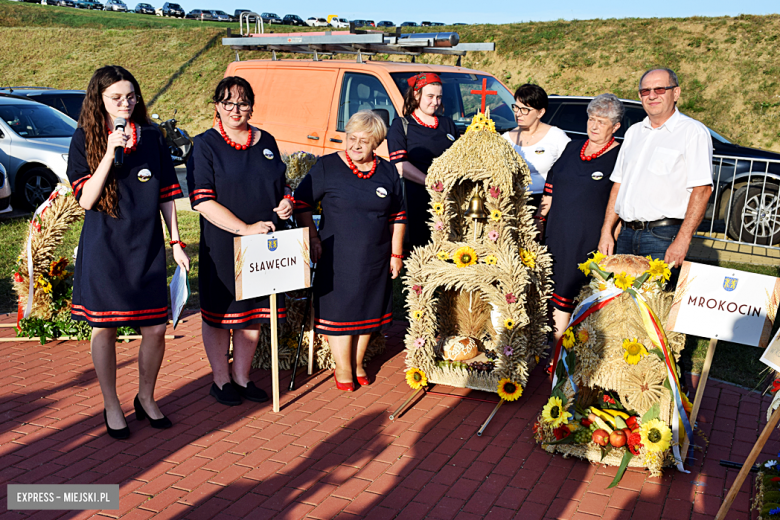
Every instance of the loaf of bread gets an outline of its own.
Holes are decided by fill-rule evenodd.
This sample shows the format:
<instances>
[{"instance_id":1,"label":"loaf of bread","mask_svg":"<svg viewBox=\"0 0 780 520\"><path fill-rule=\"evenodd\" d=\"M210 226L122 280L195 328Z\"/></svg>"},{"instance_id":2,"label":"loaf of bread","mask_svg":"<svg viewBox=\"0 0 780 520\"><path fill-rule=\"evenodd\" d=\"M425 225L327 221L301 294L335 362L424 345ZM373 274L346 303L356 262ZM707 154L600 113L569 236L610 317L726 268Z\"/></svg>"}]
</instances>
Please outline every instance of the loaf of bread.
<instances>
[{"instance_id":1,"label":"loaf of bread","mask_svg":"<svg viewBox=\"0 0 780 520\"><path fill-rule=\"evenodd\" d=\"M452 336L445 339L442 348L442 355L445 360L458 361L470 360L479 355L479 351L477 343L473 338L461 336Z\"/></svg>"},{"instance_id":2,"label":"loaf of bread","mask_svg":"<svg viewBox=\"0 0 780 520\"><path fill-rule=\"evenodd\" d=\"M599 265L602 270L618 274L623 272L634 277L637 277L644 273L650 266L649 261L644 257L632 255L615 255L604 258Z\"/></svg>"}]
</instances>

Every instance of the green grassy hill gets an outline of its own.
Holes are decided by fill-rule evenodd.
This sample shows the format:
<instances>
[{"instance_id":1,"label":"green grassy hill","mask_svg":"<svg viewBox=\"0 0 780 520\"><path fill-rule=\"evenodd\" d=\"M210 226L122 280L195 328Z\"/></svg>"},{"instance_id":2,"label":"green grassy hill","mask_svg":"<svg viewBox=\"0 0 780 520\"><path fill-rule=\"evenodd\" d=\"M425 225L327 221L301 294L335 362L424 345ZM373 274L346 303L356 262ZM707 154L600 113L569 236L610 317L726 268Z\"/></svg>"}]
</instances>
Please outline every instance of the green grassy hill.
<instances>
[{"instance_id":1,"label":"green grassy hill","mask_svg":"<svg viewBox=\"0 0 780 520\"><path fill-rule=\"evenodd\" d=\"M709 18L599 20L454 27L466 42L494 41L498 51L464 57L463 65L493 73L513 89L526 81L537 82L550 93L588 96L610 91L622 97L635 99L636 84L642 72L651 66L667 66L678 71L683 89L680 108L740 144L780 151L780 15ZM61 88L85 88L91 73L99 66L111 63L123 65L137 76L150 109L165 118L178 108L178 120L194 134L208 128L213 109L208 103L211 92L235 54L220 44L228 25L237 30L237 25L180 20L123 13L92 12L0 0L0 84L5 85L43 85ZM429 56L417 61L454 64L454 57ZM261 53L241 52L241 59L267 57ZM272 30L290 31L275 25Z\"/></svg>"}]
</instances>

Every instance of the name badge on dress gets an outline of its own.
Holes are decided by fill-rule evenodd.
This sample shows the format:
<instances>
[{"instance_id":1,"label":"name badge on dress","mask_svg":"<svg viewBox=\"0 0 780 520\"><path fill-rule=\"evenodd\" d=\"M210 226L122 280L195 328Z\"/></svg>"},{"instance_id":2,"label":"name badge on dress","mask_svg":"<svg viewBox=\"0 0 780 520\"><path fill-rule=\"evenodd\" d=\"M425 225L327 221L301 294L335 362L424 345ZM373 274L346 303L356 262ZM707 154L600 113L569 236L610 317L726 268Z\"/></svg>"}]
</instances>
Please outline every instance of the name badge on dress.
<instances>
[{"instance_id":1,"label":"name badge on dress","mask_svg":"<svg viewBox=\"0 0 780 520\"><path fill-rule=\"evenodd\" d=\"M540 155L545 153L545 149L543 148L538 148L534 150L535 154Z\"/></svg>"},{"instance_id":2,"label":"name badge on dress","mask_svg":"<svg viewBox=\"0 0 780 520\"><path fill-rule=\"evenodd\" d=\"M602 179L604 175L603 174L602 172L598 171L591 173L592 180L598 181Z\"/></svg>"},{"instance_id":3,"label":"name badge on dress","mask_svg":"<svg viewBox=\"0 0 780 520\"><path fill-rule=\"evenodd\" d=\"M264 149L263 151L263 155L269 160L275 159L274 158L274 153L269 149Z\"/></svg>"},{"instance_id":4,"label":"name badge on dress","mask_svg":"<svg viewBox=\"0 0 780 520\"><path fill-rule=\"evenodd\" d=\"M147 169L143 169L138 172L137 177L140 182L144 183L148 181L152 176L151 171Z\"/></svg>"},{"instance_id":5,"label":"name badge on dress","mask_svg":"<svg viewBox=\"0 0 780 520\"><path fill-rule=\"evenodd\" d=\"M449 140L454 142L455 138L454 136L448 133L447 135L446 133L446 136Z\"/></svg>"},{"instance_id":6,"label":"name badge on dress","mask_svg":"<svg viewBox=\"0 0 780 520\"><path fill-rule=\"evenodd\" d=\"M381 198L385 198L386 197L388 192L387 191L384 187L380 187L376 189L376 195Z\"/></svg>"}]
</instances>

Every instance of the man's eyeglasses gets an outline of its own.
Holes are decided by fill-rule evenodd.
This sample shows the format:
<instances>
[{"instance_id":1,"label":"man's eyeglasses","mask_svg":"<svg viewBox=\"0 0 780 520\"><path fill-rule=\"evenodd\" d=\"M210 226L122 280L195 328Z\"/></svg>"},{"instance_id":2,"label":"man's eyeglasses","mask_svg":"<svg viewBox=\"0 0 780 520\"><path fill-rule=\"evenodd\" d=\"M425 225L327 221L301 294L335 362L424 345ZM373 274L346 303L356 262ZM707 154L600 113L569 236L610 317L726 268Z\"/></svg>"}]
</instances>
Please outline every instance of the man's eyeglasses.
<instances>
[{"instance_id":1,"label":"man's eyeglasses","mask_svg":"<svg viewBox=\"0 0 780 520\"><path fill-rule=\"evenodd\" d=\"M128 105L133 105L137 103L136 95L133 93L125 97L119 96L108 96L104 94L104 97L108 98L113 103L118 106L124 101L126 101Z\"/></svg>"},{"instance_id":2,"label":"man's eyeglasses","mask_svg":"<svg viewBox=\"0 0 780 520\"><path fill-rule=\"evenodd\" d=\"M233 110L233 109L237 107L239 111L244 112L249 111L251 107L248 103L221 102L222 108L229 112Z\"/></svg>"},{"instance_id":3,"label":"man's eyeglasses","mask_svg":"<svg viewBox=\"0 0 780 520\"><path fill-rule=\"evenodd\" d=\"M514 112L519 112L523 115L528 115L531 111L536 109L526 107L522 107L516 104L512 104L511 107Z\"/></svg>"},{"instance_id":4,"label":"man's eyeglasses","mask_svg":"<svg viewBox=\"0 0 780 520\"><path fill-rule=\"evenodd\" d=\"M643 88L638 90L640 97L645 97L649 95L652 90L656 95L663 95L667 91L678 87L675 84L674 86L658 87L652 89L650 88Z\"/></svg>"}]
</instances>

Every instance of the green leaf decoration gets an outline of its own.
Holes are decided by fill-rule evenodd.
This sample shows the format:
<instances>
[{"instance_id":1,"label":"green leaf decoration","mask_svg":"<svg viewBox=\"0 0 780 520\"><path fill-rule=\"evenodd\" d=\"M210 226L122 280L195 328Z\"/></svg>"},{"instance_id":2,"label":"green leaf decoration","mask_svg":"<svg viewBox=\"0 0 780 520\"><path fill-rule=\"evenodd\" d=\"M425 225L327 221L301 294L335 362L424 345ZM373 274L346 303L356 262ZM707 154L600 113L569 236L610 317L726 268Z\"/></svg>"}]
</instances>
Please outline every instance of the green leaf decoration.
<instances>
[{"instance_id":1,"label":"green leaf decoration","mask_svg":"<svg viewBox=\"0 0 780 520\"><path fill-rule=\"evenodd\" d=\"M615 277L613 273L602 270L595 262L591 261L589 264L589 268L593 271L597 273L604 281L608 281L610 278Z\"/></svg>"},{"instance_id":2,"label":"green leaf decoration","mask_svg":"<svg viewBox=\"0 0 780 520\"><path fill-rule=\"evenodd\" d=\"M668 378L669 377L665 378L663 385L670 393L671 395L672 391L672 388Z\"/></svg>"},{"instance_id":3,"label":"green leaf decoration","mask_svg":"<svg viewBox=\"0 0 780 520\"><path fill-rule=\"evenodd\" d=\"M660 416L660 403L656 403L642 416L641 421L643 424L650 421L654 419L658 419Z\"/></svg>"},{"instance_id":4,"label":"green leaf decoration","mask_svg":"<svg viewBox=\"0 0 780 520\"><path fill-rule=\"evenodd\" d=\"M559 360L556 367L556 375L559 381L563 379L565 379L565 370L563 366L563 363Z\"/></svg>"},{"instance_id":5,"label":"green leaf decoration","mask_svg":"<svg viewBox=\"0 0 780 520\"><path fill-rule=\"evenodd\" d=\"M577 358L576 353L572 350L566 354L566 361L568 366L569 372L573 374L576 370Z\"/></svg>"},{"instance_id":6,"label":"green leaf decoration","mask_svg":"<svg viewBox=\"0 0 780 520\"><path fill-rule=\"evenodd\" d=\"M612 446L608 444L608 445L604 447L600 447L601 451L601 457L600 461L603 461L607 454L609 454L612 449Z\"/></svg>"},{"instance_id":7,"label":"green leaf decoration","mask_svg":"<svg viewBox=\"0 0 780 520\"><path fill-rule=\"evenodd\" d=\"M566 397L560 385L557 385L555 389L551 392L551 397L557 397L562 400L561 401L565 403L566 399ZM563 379L564 383L567 380Z\"/></svg>"},{"instance_id":8,"label":"green leaf decoration","mask_svg":"<svg viewBox=\"0 0 780 520\"><path fill-rule=\"evenodd\" d=\"M646 272L639 277L638 278L637 277L632 285L634 288L639 289L646 280L650 277L650 273Z\"/></svg>"},{"instance_id":9,"label":"green leaf decoration","mask_svg":"<svg viewBox=\"0 0 780 520\"><path fill-rule=\"evenodd\" d=\"M565 444L574 444L575 440L575 436L574 434L570 434L570 435L562 439L554 441L548 443L546 443L550 445Z\"/></svg>"},{"instance_id":10,"label":"green leaf decoration","mask_svg":"<svg viewBox=\"0 0 780 520\"><path fill-rule=\"evenodd\" d=\"M657 355L659 359L663 362L665 361L665 358L662 350L658 348L655 348L648 351L649 353L653 353Z\"/></svg>"},{"instance_id":11,"label":"green leaf decoration","mask_svg":"<svg viewBox=\"0 0 780 520\"><path fill-rule=\"evenodd\" d=\"M633 454L627 449L626 449L615 477L607 489L617 486L622 478L627 467L629 463L633 457Z\"/></svg>"}]
</instances>

